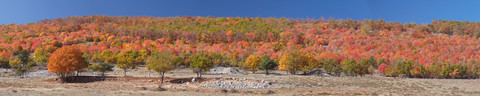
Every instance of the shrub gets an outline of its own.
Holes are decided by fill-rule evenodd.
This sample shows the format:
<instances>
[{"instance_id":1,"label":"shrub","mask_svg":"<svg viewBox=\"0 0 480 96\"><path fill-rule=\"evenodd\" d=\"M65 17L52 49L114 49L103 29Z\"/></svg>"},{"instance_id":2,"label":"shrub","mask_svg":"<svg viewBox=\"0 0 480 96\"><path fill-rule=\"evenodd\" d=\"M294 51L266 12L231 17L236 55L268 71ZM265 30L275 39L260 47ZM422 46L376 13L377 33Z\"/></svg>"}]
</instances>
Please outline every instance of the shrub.
<instances>
[{"instance_id":1,"label":"shrub","mask_svg":"<svg viewBox=\"0 0 480 96\"><path fill-rule=\"evenodd\" d=\"M478 78L478 77L480 74L480 63L475 62L477 61L472 61L467 65L469 65L468 68L469 68L466 73L466 75L471 77Z\"/></svg>"},{"instance_id":2,"label":"shrub","mask_svg":"<svg viewBox=\"0 0 480 96\"><path fill-rule=\"evenodd\" d=\"M374 68L373 67L373 66L377 66L375 58L372 55L370 58L362 59L362 61L358 63L355 73L355 74L359 75L370 74L372 73Z\"/></svg>"},{"instance_id":3,"label":"shrub","mask_svg":"<svg viewBox=\"0 0 480 96\"><path fill-rule=\"evenodd\" d=\"M191 56L189 60L191 60L190 68L192 68L193 69L196 74L197 72L197 77L201 77L201 76L203 72L203 71L207 71L210 70L211 67L213 67L213 63L212 58L205 53L201 52Z\"/></svg>"},{"instance_id":4,"label":"shrub","mask_svg":"<svg viewBox=\"0 0 480 96\"><path fill-rule=\"evenodd\" d=\"M175 68L175 65L173 65L173 57L171 53L169 52L161 52L156 54L155 54L148 58L146 63L146 67L150 70L155 70L155 71L160 73L161 75L161 81L163 84L164 76L165 72L172 70Z\"/></svg>"},{"instance_id":5,"label":"shrub","mask_svg":"<svg viewBox=\"0 0 480 96\"><path fill-rule=\"evenodd\" d=\"M441 69L440 74L441 77L451 77L451 78L463 76L465 75L467 68L468 67L463 65L457 64L453 65L445 64L443 65L443 69Z\"/></svg>"},{"instance_id":6,"label":"shrub","mask_svg":"<svg viewBox=\"0 0 480 96\"><path fill-rule=\"evenodd\" d=\"M358 64L355 60L351 59L347 59L347 60L342 61L341 65L344 65L343 72L348 75L358 75L362 76L365 74L371 73L368 70L368 65L369 67L368 60L369 59L365 59L363 60L359 63Z\"/></svg>"},{"instance_id":7,"label":"shrub","mask_svg":"<svg viewBox=\"0 0 480 96\"><path fill-rule=\"evenodd\" d=\"M381 73L385 73L385 71L388 66L385 64L380 64L380 66L378 68L378 72Z\"/></svg>"},{"instance_id":8,"label":"shrub","mask_svg":"<svg viewBox=\"0 0 480 96\"><path fill-rule=\"evenodd\" d=\"M432 63L429 68L427 68L428 73L426 73L430 76L436 76L436 77L440 76L440 72L441 72L443 67L447 65L444 63Z\"/></svg>"},{"instance_id":9,"label":"shrub","mask_svg":"<svg viewBox=\"0 0 480 96\"><path fill-rule=\"evenodd\" d=\"M342 71L342 67L340 65L336 60L330 59L326 59L324 60L323 61L323 68L327 74L331 74L331 75L335 74L336 75L340 75L341 71Z\"/></svg>"},{"instance_id":10,"label":"shrub","mask_svg":"<svg viewBox=\"0 0 480 96\"><path fill-rule=\"evenodd\" d=\"M178 67L180 66L185 67L188 65L186 61L185 63L186 59L184 57L180 56L174 56L173 60L173 64Z\"/></svg>"},{"instance_id":11,"label":"shrub","mask_svg":"<svg viewBox=\"0 0 480 96\"><path fill-rule=\"evenodd\" d=\"M379 66L375 57L373 56L371 56L367 59L363 59L367 61L361 61L363 62L370 66L375 67L373 68L378 68L378 66Z\"/></svg>"},{"instance_id":12,"label":"shrub","mask_svg":"<svg viewBox=\"0 0 480 96\"><path fill-rule=\"evenodd\" d=\"M412 76L419 77L424 77L428 75L427 72L429 71L423 66L425 65L419 64L415 65L417 66L413 66L413 67L410 73L411 73Z\"/></svg>"},{"instance_id":13,"label":"shrub","mask_svg":"<svg viewBox=\"0 0 480 96\"><path fill-rule=\"evenodd\" d=\"M352 59L345 59L347 60L343 60L341 63L341 65L345 66L343 68L343 72L348 75L353 75L357 72L354 71L358 70L357 67L358 69L358 65L356 61Z\"/></svg>"},{"instance_id":14,"label":"shrub","mask_svg":"<svg viewBox=\"0 0 480 96\"><path fill-rule=\"evenodd\" d=\"M411 72L413 63L413 61L409 60L397 60L391 64L393 65L391 66L389 66L386 70L387 77L388 76L397 76L402 74L407 76L411 76Z\"/></svg>"},{"instance_id":15,"label":"shrub","mask_svg":"<svg viewBox=\"0 0 480 96\"><path fill-rule=\"evenodd\" d=\"M105 77L105 72L110 71L114 71L111 69L115 66L114 65L107 63L100 63L98 64L94 64L90 66L90 68L91 70L96 72L100 72L102 73L102 77Z\"/></svg>"},{"instance_id":16,"label":"shrub","mask_svg":"<svg viewBox=\"0 0 480 96\"><path fill-rule=\"evenodd\" d=\"M15 68L21 67L21 60L18 58L11 58L9 62L10 67L14 67Z\"/></svg>"},{"instance_id":17,"label":"shrub","mask_svg":"<svg viewBox=\"0 0 480 96\"><path fill-rule=\"evenodd\" d=\"M279 65L272 59L269 59L271 58L265 55L263 56L262 57L262 58L260 62L259 69L265 70L267 76L269 73L268 69L269 70L272 70Z\"/></svg>"}]
</instances>

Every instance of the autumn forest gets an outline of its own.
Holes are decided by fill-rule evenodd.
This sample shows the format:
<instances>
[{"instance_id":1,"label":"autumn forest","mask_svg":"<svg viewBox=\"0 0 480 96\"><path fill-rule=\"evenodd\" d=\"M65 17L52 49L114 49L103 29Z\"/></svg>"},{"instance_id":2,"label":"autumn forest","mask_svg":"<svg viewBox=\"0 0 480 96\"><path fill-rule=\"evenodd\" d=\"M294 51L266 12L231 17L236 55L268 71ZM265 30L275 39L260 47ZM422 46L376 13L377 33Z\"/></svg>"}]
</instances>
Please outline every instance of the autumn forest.
<instances>
[{"instance_id":1,"label":"autumn forest","mask_svg":"<svg viewBox=\"0 0 480 96\"><path fill-rule=\"evenodd\" d=\"M335 76L342 74L349 76L361 76L371 74L376 72L388 77L433 78L479 78L480 71L480 23L476 22L460 21L435 20L428 24L389 22L382 20L347 20L331 18L307 19L248 17L173 17L123 16L119 17L107 16L74 16L65 18L49 19L27 24L9 24L0 26L0 67L12 69L19 73L28 72L31 66L48 66L49 71L58 75L67 76L83 70L98 70L102 72L109 71L101 69L116 67L124 70L126 76L129 70L138 66L145 66L150 70L162 73L177 68L193 68L199 77L206 71L213 67L240 67L253 72L258 71L280 70L293 74L304 74L315 69L322 69L326 73ZM68 66L60 64L67 62L76 66ZM167 67L164 62L173 64Z\"/></svg>"}]
</instances>

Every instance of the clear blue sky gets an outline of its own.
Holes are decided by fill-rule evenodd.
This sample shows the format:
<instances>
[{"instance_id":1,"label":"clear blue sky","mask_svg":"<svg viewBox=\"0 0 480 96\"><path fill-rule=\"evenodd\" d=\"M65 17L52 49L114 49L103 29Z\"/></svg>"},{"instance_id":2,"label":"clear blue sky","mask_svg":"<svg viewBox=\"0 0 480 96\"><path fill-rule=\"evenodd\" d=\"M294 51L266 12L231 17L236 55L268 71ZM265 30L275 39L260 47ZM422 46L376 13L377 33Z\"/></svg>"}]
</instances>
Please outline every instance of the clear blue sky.
<instances>
[{"instance_id":1,"label":"clear blue sky","mask_svg":"<svg viewBox=\"0 0 480 96\"><path fill-rule=\"evenodd\" d=\"M424 23L429 23L434 19L469 21L480 21L480 0L385 0L171 0L167 1L159 0L68 0L1 0L0 5L0 24L8 24L12 23L19 24L24 24L45 19L61 18L71 16L103 15L116 16L152 16L159 17L182 16L205 16L228 17L248 16L255 17L266 17L309 18L332 17L339 19L377 19L381 18L387 21L397 21L403 23L407 22Z\"/></svg>"}]
</instances>

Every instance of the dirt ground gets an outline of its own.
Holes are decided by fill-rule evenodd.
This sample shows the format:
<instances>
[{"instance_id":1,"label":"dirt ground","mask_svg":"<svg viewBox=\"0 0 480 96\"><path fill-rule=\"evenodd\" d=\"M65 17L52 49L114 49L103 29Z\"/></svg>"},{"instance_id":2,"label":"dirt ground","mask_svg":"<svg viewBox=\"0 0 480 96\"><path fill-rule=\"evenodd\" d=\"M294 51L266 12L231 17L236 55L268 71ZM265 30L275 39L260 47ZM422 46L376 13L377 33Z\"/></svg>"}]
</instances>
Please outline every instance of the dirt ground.
<instances>
[{"instance_id":1,"label":"dirt ground","mask_svg":"<svg viewBox=\"0 0 480 96\"><path fill-rule=\"evenodd\" d=\"M396 78L373 75L361 77L327 77L315 76L287 75L282 71L274 71L272 75L266 75L259 72L255 74L206 75L201 79L196 78L196 82L191 82L192 77L197 76L188 69L178 69L166 74L165 83L161 85L158 73L150 72L142 68L127 71L128 77L123 77L123 71L120 70L106 73L110 77L104 78L97 77L99 73L91 72L84 72L79 75L84 77L79 77L72 83L60 83L56 76L29 78L20 78L11 76L12 72L6 72L0 73L0 96L19 96L30 95L49 96L62 95L85 96L119 95L138 96L144 95L148 96L153 95L182 96L210 96L215 95L219 96L234 95L257 95L261 96L268 95L285 95L289 96L294 95L427 95L431 96L446 95L480 95L480 79L429 79L407 78ZM207 84L219 81L250 82L266 82L271 85L265 88L231 88L227 89L219 88L210 88L202 87L203 84Z\"/></svg>"}]
</instances>

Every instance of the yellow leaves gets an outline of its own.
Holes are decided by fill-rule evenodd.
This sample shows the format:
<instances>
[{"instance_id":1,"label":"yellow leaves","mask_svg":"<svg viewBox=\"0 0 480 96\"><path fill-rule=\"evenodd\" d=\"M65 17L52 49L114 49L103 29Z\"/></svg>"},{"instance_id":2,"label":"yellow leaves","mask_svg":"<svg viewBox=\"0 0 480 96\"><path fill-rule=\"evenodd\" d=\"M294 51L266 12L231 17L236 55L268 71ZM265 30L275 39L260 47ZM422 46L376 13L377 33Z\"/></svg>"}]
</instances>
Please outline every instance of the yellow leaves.
<instances>
[{"instance_id":1,"label":"yellow leaves","mask_svg":"<svg viewBox=\"0 0 480 96\"><path fill-rule=\"evenodd\" d=\"M248 69L251 69L256 70L257 66L259 66L261 58L260 57L255 55L252 55L248 57L247 58L245 61L244 67Z\"/></svg>"},{"instance_id":2,"label":"yellow leaves","mask_svg":"<svg viewBox=\"0 0 480 96\"><path fill-rule=\"evenodd\" d=\"M135 61L135 57L129 55L133 52L130 50L125 50L127 51L122 51L116 56L118 56L117 59L116 64L117 62L117 67L125 70L129 68L133 68L136 60Z\"/></svg>"},{"instance_id":3,"label":"yellow leaves","mask_svg":"<svg viewBox=\"0 0 480 96\"><path fill-rule=\"evenodd\" d=\"M174 69L175 66L173 64L173 55L171 53L167 52L162 52L153 55L147 59L146 65L147 69L156 71L157 72L166 72Z\"/></svg>"},{"instance_id":4,"label":"yellow leaves","mask_svg":"<svg viewBox=\"0 0 480 96\"><path fill-rule=\"evenodd\" d=\"M289 61L288 60L290 57L290 55L282 55L280 58L278 69L279 67L279 70L288 71L290 70L287 65L288 65Z\"/></svg>"},{"instance_id":5,"label":"yellow leaves","mask_svg":"<svg viewBox=\"0 0 480 96\"><path fill-rule=\"evenodd\" d=\"M35 59L34 57L35 62L39 63L43 63L48 61L48 56L50 55L47 51L47 50L42 49L44 48L37 48L34 53Z\"/></svg>"},{"instance_id":6,"label":"yellow leaves","mask_svg":"<svg viewBox=\"0 0 480 96\"><path fill-rule=\"evenodd\" d=\"M107 39L108 42L112 41L113 39L114 41L115 36L109 36ZM103 36L103 35L102 34L102 36Z\"/></svg>"},{"instance_id":7,"label":"yellow leaves","mask_svg":"<svg viewBox=\"0 0 480 96\"><path fill-rule=\"evenodd\" d=\"M313 69L313 68L317 68L321 66L318 60L313 57L316 55L310 52L302 51L293 51L291 52L290 52L281 56L280 58L279 65L279 70L290 71L294 71L298 70L305 71L309 71Z\"/></svg>"},{"instance_id":8,"label":"yellow leaves","mask_svg":"<svg viewBox=\"0 0 480 96\"><path fill-rule=\"evenodd\" d=\"M16 59L12 59L9 61L9 65L12 67L20 67L21 63L20 59L18 58L14 58Z\"/></svg>"}]
</instances>

